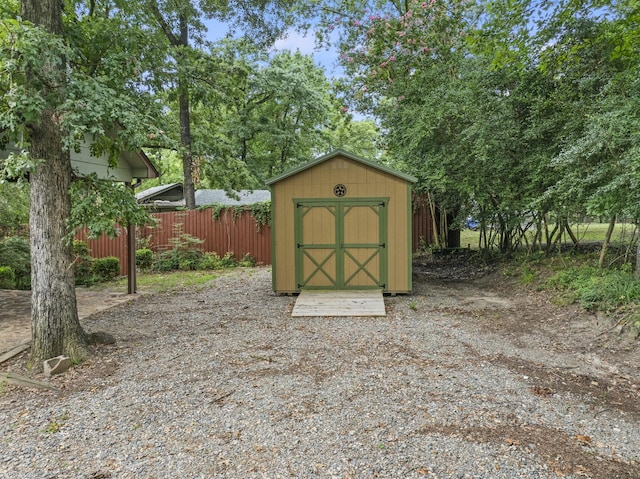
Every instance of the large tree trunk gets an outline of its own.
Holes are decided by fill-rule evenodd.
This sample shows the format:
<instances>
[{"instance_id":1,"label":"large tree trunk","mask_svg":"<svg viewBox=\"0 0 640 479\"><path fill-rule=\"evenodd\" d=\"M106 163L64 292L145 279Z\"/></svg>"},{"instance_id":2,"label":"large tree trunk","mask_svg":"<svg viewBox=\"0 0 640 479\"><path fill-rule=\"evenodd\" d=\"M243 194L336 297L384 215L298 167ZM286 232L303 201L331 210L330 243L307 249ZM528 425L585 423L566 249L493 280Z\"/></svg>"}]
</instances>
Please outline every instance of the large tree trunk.
<instances>
[{"instance_id":1,"label":"large tree trunk","mask_svg":"<svg viewBox=\"0 0 640 479\"><path fill-rule=\"evenodd\" d=\"M193 177L193 158L191 144L190 117L189 106L189 94L186 80L179 80L179 85L180 93L179 97L180 111L180 124L182 155L183 177L184 179L183 188L185 200L185 205L187 209L196 209L195 198L195 187Z\"/></svg>"},{"instance_id":2,"label":"large tree trunk","mask_svg":"<svg viewBox=\"0 0 640 479\"><path fill-rule=\"evenodd\" d=\"M187 17L183 14L179 14L179 32L175 33L163 15L161 11L157 0L153 0L148 3L151 12L158 22L162 30L175 51L178 68L177 85L179 104L180 135L183 172L183 189L186 209L195 209L195 188L193 178L193 168L192 143L190 124L189 85L189 80L186 70L188 61L186 49L189 45L189 29Z\"/></svg>"},{"instance_id":3,"label":"large tree trunk","mask_svg":"<svg viewBox=\"0 0 640 479\"><path fill-rule=\"evenodd\" d=\"M195 188L193 178L192 140L190 126L189 87L189 82L186 73L186 57L186 50L188 47L189 32L187 20L184 15L180 15L179 21L180 33L179 39L177 47L179 49L178 56L179 68L178 79L180 127L180 131L183 163L183 175L184 181L183 188L185 199L185 205L187 209L195 209Z\"/></svg>"},{"instance_id":4,"label":"large tree trunk","mask_svg":"<svg viewBox=\"0 0 640 479\"><path fill-rule=\"evenodd\" d=\"M78 319L73 270L71 246L66 243L67 219L70 215L70 200L69 189L72 173L69 152L63 152L59 119L52 104L43 114L38 124L31 125L30 155L40 162L30 174L30 228L32 307L32 339L31 362L65 354L77 361L84 359L87 353L85 336ZM23 18L43 27L48 31L57 34L62 33L61 4L60 0L23 0L21 6ZM46 77L58 79L42 89L40 93L50 104L63 99L66 64L62 61L56 64L44 65ZM34 76L33 72L29 72L30 77Z\"/></svg>"}]
</instances>

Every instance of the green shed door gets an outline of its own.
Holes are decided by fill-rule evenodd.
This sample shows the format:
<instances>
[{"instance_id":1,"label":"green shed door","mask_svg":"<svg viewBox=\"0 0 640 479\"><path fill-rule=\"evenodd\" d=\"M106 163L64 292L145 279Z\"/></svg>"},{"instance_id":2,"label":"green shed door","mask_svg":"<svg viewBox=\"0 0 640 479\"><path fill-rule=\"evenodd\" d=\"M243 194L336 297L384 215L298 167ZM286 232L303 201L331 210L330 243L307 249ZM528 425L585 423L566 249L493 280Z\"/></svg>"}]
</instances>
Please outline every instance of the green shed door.
<instances>
[{"instance_id":1,"label":"green shed door","mask_svg":"<svg viewBox=\"0 0 640 479\"><path fill-rule=\"evenodd\" d=\"M369 199L347 200L296 200L295 230L296 238L296 280L298 289L353 289L386 288L387 268L387 199Z\"/></svg>"}]
</instances>

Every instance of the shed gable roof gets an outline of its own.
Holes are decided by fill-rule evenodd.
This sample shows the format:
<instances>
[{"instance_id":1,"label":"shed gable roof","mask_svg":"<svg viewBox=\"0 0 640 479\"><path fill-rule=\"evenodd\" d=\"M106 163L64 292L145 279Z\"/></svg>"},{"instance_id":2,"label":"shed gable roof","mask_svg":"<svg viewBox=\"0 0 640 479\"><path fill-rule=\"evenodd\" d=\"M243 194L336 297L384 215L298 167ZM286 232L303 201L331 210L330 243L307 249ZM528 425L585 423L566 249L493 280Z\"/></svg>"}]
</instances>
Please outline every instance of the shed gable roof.
<instances>
[{"instance_id":1,"label":"shed gable roof","mask_svg":"<svg viewBox=\"0 0 640 479\"><path fill-rule=\"evenodd\" d=\"M338 156L344 157L348 159L362 164L399 178L411 183L415 183L418 179L411 175L403 173L381 164L370 161L340 149L337 149L327 154L319 157L274 177L266 181L266 185L270 186L284 179L288 178L322 163Z\"/></svg>"}]
</instances>

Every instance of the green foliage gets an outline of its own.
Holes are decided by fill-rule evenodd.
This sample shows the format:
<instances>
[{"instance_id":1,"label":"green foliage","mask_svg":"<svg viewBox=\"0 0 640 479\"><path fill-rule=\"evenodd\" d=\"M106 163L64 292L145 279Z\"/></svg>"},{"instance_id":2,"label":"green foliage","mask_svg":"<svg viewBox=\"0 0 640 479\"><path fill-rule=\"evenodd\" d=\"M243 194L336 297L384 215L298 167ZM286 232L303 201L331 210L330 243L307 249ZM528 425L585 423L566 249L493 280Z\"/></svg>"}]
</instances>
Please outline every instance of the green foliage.
<instances>
[{"instance_id":1,"label":"green foliage","mask_svg":"<svg viewBox=\"0 0 640 479\"><path fill-rule=\"evenodd\" d=\"M93 259L90 255L88 243L80 240L74 240L72 250L74 258L73 262L74 268L74 272L75 284L80 285L90 285L94 283L95 279L92 270L92 265Z\"/></svg>"},{"instance_id":2,"label":"green foliage","mask_svg":"<svg viewBox=\"0 0 640 479\"><path fill-rule=\"evenodd\" d=\"M176 253L172 250L167 250L158 252L154 260L151 269L155 272L162 272L175 270L179 269L179 261Z\"/></svg>"},{"instance_id":3,"label":"green foliage","mask_svg":"<svg viewBox=\"0 0 640 479\"><path fill-rule=\"evenodd\" d=\"M39 123L42 111L50 110L61 120L59 124L63 134L63 144L59 146L67 150L78 150L87 133L94 143L92 147L95 153L107 153L114 163L120 149L139 147L147 139L149 133L159 134L152 124L151 112L157 111L158 106L137 88L142 65L131 61L132 58L148 60L157 56L145 54L144 47L150 45L154 37L148 32L141 36L142 29L129 25L128 35L121 35L125 15L112 16L107 12L87 14L87 10L71 8L64 11L63 38L21 20L17 14L0 19L3 33L0 37L0 127L4 138L14 142L20 150L29 150L29 125ZM22 176L35 166L34 159L19 154L9 165L2 165L9 176ZM51 88L51 85L63 85L63 88ZM120 129L114 131L116 123Z\"/></svg>"},{"instance_id":4,"label":"green foliage","mask_svg":"<svg viewBox=\"0 0 640 479\"><path fill-rule=\"evenodd\" d=\"M327 150L340 149L347 151L363 158L374 159L391 166L402 171L403 166L394 164L394 158L390 158L386 149L381 129L375 121L370 119L358 120L352 118L352 115L341 109L336 118L333 119L334 128L327 132L328 144Z\"/></svg>"},{"instance_id":5,"label":"green foliage","mask_svg":"<svg viewBox=\"0 0 640 479\"><path fill-rule=\"evenodd\" d=\"M170 248L159 252L156 256L151 267L153 271L190 270L194 270L199 269L203 254L201 250L201 245L204 241L191 235L180 232L183 226L179 223L174 226L174 234L177 235L170 239Z\"/></svg>"},{"instance_id":6,"label":"green foliage","mask_svg":"<svg viewBox=\"0 0 640 479\"><path fill-rule=\"evenodd\" d=\"M81 258L90 258L90 252L88 244L86 241L78 240L73 240L73 252L74 256Z\"/></svg>"},{"instance_id":7,"label":"green foliage","mask_svg":"<svg viewBox=\"0 0 640 479\"><path fill-rule=\"evenodd\" d=\"M90 286L96 283L108 281L112 281L120 275L120 268L119 259L116 257L92 258L90 252L87 242L78 240L74 240L73 244L74 266L74 275L76 285Z\"/></svg>"},{"instance_id":8,"label":"green foliage","mask_svg":"<svg viewBox=\"0 0 640 479\"><path fill-rule=\"evenodd\" d=\"M30 289L31 283L31 272L30 249L28 240L18 237L7 237L0 240L0 265L10 267L14 273L15 277L15 283L14 288L22 290L26 290Z\"/></svg>"},{"instance_id":9,"label":"green foliage","mask_svg":"<svg viewBox=\"0 0 640 479\"><path fill-rule=\"evenodd\" d=\"M222 268L232 268L238 265L238 264L234 257L234 253L232 252L227 252L221 259L218 265Z\"/></svg>"},{"instance_id":10,"label":"green foliage","mask_svg":"<svg viewBox=\"0 0 640 479\"><path fill-rule=\"evenodd\" d=\"M255 266L256 263L255 258L252 257L249 253L245 253L245 254L242 258L238 263L239 266L246 267L251 267Z\"/></svg>"},{"instance_id":11,"label":"green foliage","mask_svg":"<svg viewBox=\"0 0 640 479\"><path fill-rule=\"evenodd\" d=\"M233 256L233 252L231 251L227 251L224 256L220 259L219 267L222 268L232 268L238 265L238 263Z\"/></svg>"},{"instance_id":12,"label":"green foliage","mask_svg":"<svg viewBox=\"0 0 640 479\"><path fill-rule=\"evenodd\" d=\"M630 267L610 270L596 268L591 266L584 266L577 268L572 268L561 271L548 280L548 286L564 292L564 298L570 302L575 302L588 309L609 310L631 305L640 305L640 281L636 279L630 271Z\"/></svg>"},{"instance_id":13,"label":"green foliage","mask_svg":"<svg viewBox=\"0 0 640 479\"><path fill-rule=\"evenodd\" d=\"M519 279L522 284L532 284L535 280L537 276L536 270L525 264L521 269L520 277Z\"/></svg>"},{"instance_id":14,"label":"green foliage","mask_svg":"<svg viewBox=\"0 0 640 479\"><path fill-rule=\"evenodd\" d=\"M28 186L24 183L16 183L0 182L0 237L16 235L25 231L29 221L29 193Z\"/></svg>"},{"instance_id":15,"label":"green foliage","mask_svg":"<svg viewBox=\"0 0 640 479\"><path fill-rule=\"evenodd\" d=\"M411 0L407 2L337 2L341 7L322 14L323 35L338 35L342 63L350 79L343 84L353 105L378 117L385 144L394 165L418 177L417 192L429 193L438 207L456 216L459 223L470 214L480 222L479 247L512 251L523 245L530 249L553 250L571 215L640 215L640 178L638 171L640 68L636 4L629 0L605 5L600 2L460 2Z\"/></svg>"},{"instance_id":16,"label":"green foliage","mask_svg":"<svg viewBox=\"0 0 640 479\"><path fill-rule=\"evenodd\" d=\"M175 269L188 270L197 270L202 257L201 244L205 241L203 240L188 234L183 233L178 237L170 240L173 249L172 250L177 266Z\"/></svg>"},{"instance_id":17,"label":"green foliage","mask_svg":"<svg viewBox=\"0 0 640 479\"><path fill-rule=\"evenodd\" d=\"M220 264L221 258L217 253L213 252L205 252L202 257L200 262L199 269L204 270L211 270L220 268Z\"/></svg>"},{"instance_id":18,"label":"green foliage","mask_svg":"<svg viewBox=\"0 0 640 479\"><path fill-rule=\"evenodd\" d=\"M212 215L215 220L220 220L223 213L228 212L231 214L234 221L245 212L248 211L256 222L258 232L262 227L271 225L271 201L265 201L246 205L232 205L234 206L218 204L207 205L205 208L212 208Z\"/></svg>"},{"instance_id":19,"label":"green foliage","mask_svg":"<svg viewBox=\"0 0 640 479\"><path fill-rule=\"evenodd\" d=\"M251 215L255 220L257 224L259 231L262 226L271 226L271 202L269 201L262 202L251 204L249 210Z\"/></svg>"},{"instance_id":20,"label":"green foliage","mask_svg":"<svg viewBox=\"0 0 640 479\"><path fill-rule=\"evenodd\" d=\"M58 67L68 51L62 39L42 28L37 28L29 24L10 17L1 18L3 30L0 40L0 93L0 131L16 138L28 138L27 123L37 123L43 110L47 107L47 100L37 93L48 84L60 84ZM27 71L38 71L41 75L32 75L27 82ZM59 96L53 94L49 100L60 101ZM10 171L12 175L18 171Z\"/></svg>"},{"instance_id":21,"label":"green foliage","mask_svg":"<svg viewBox=\"0 0 640 479\"><path fill-rule=\"evenodd\" d=\"M148 248L142 248L136 250L136 264L139 269L143 271L147 271L151 269L153 262L153 258L154 254L152 250Z\"/></svg>"},{"instance_id":22,"label":"green foliage","mask_svg":"<svg viewBox=\"0 0 640 479\"><path fill-rule=\"evenodd\" d=\"M88 228L90 238L95 238L104 233L110 237L118 235L120 231L119 225L133 224L139 226L153 224L153 220L148 211L138 205L132 191L121 184L100 180L94 175L75 180L71 186L72 204L71 217L68 221L70 238L80 229L85 226Z\"/></svg>"},{"instance_id":23,"label":"green foliage","mask_svg":"<svg viewBox=\"0 0 640 479\"><path fill-rule=\"evenodd\" d=\"M110 256L110 257L97 258L93 260L92 271L99 281L112 281L120 276L120 263L117 257Z\"/></svg>"},{"instance_id":24,"label":"green foliage","mask_svg":"<svg viewBox=\"0 0 640 479\"><path fill-rule=\"evenodd\" d=\"M200 265L202 256L202 252L198 250L190 250L188 251L183 251L180 253L180 257L178 261L178 269L183 270L196 270L200 268Z\"/></svg>"},{"instance_id":25,"label":"green foliage","mask_svg":"<svg viewBox=\"0 0 640 479\"><path fill-rule=\"evenodd\" d=\"M15 289L15 274L10 266L0 266L0 289Z\"/></svg>"},{"instance_id":26,"label":"green foliage","mask_svg":"<svg viewBox=\"0 0 640 479\"><path fill-rule=\"evenodd\" d=\"M174 249L162 251L157 254L150 269L157 272L177 270L185 270L212 269L216 266L211 267L211 258L205 258L204 254L199 249Z\"/></svg>"}]
</instances>

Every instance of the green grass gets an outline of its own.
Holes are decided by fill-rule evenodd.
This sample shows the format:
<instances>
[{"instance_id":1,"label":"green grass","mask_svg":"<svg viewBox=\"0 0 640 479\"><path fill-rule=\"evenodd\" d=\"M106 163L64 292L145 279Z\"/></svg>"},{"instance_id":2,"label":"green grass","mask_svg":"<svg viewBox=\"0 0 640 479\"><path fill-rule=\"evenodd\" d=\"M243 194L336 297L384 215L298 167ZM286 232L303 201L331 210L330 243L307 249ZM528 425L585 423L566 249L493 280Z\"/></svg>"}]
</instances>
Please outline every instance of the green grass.
<instances>
[{"instance_id":1,"label":"green grass","mask_svg":"<svg viewBox=\"0 0 640 479\"><path fill-rule=\"evenodd\" d=\"M575 224L571 224L572 231L579 241L584 243L604 240L608 226L608 223L579 223ZM628 243L634 230L634 225L627 223L616 223L612 237L612 243ZM460 243L461 247L465 247L470 246L473 250L478 248L480 232L465 229L461 231L461 238ZM571 242L571 238L566 234L562 241ZM528 234L531 241L533 233L531 230Z\"/></svg>"},{"instance_id":2,"label":"green grass","mask_svg":"<svg viewBox=\"0 0 640 479\"><path fill-rule=\"evenodd\" d=\"M514 278L524 285L528 285L550 293L552 302L558 305L576 304L587 310L605 312L633 327L640 333L640 280L635 278L631 264L627 263L617 267L597 268L597 254L589 253L569 253L548 255L541 252L532 254L519 254L512 256L501 265L504 275Z\"/></svg>"},{"instance_id":3,"label":"green grass","mask_svg":"<svg viewBox=\"0 0 640 479\"><path fill-rule=\"evenodd\" d=\"M605 237L608 228L608 224L604 223L592 223L588 224L577 224L571 225L573 232L580 241L588 242L589 241L603 241ZM630 241L632 235L634 230L634 225L627 223L617 223L614 228L612 239L613 242L625 243Z\"/></svg>"},{"instance_id":4,"label":"green grass","mask_svg":"<svg viewBox=\"0 0 640 479\"><path fill-rule=\"evenodd\" d=\"M586 309L609 310L625 307L640 305L640 282L633 275L629 268L615 269L600 269L587 265L577 268L572 268L558 272L548 280L548 285L553 288L564 291L570 302L576 302Z\"/></svg>"},{"instance_id":5,"label":"green grass","mask_svg":"<svg viewBox=\"0 0 640 479\"><path fill-rule=\"evenodd\" d=\"M157 273L137 273L137 291L145 293L159 293L177 289L204 285L216 279L222 275L227 274L235 270L222 271L218 270L214 271L204 270L206 271L176 271ZM127 277L124 277L114 281L106 283L101 283L91 287L92 290L100 290L119 291L126 292L128 283Z\"/></svg>"}]
</instances>

